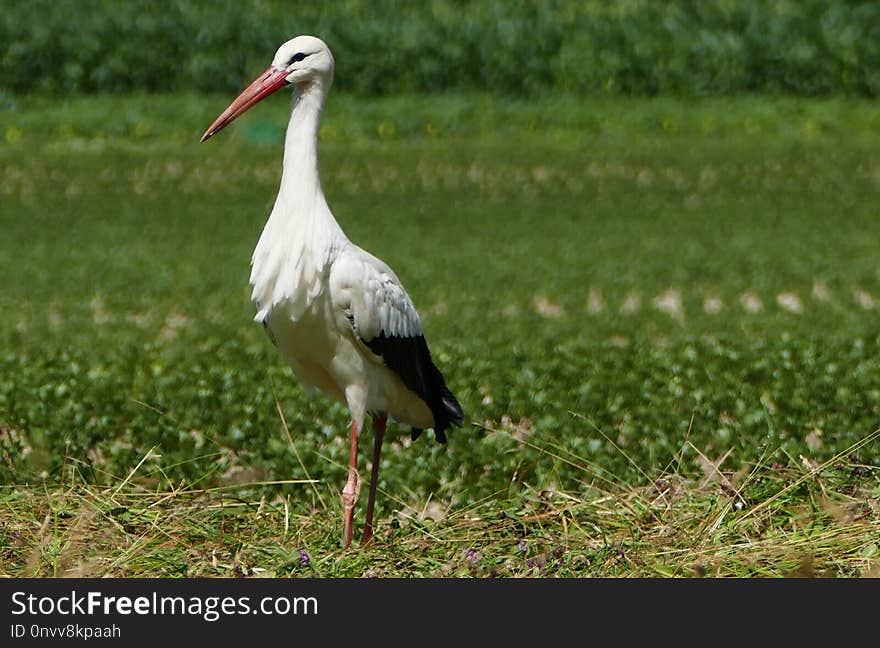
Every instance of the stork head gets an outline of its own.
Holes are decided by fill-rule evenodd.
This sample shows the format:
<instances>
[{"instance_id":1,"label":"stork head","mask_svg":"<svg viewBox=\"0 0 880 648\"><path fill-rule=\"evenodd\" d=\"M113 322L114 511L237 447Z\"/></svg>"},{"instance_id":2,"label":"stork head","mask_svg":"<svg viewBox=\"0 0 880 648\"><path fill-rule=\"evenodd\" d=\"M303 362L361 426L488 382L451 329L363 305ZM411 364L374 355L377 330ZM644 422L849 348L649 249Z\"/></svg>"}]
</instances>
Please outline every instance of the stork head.
<instances>
[{"instance_id":1,"label":"stork head","mask_svg":"<svg viewBox=\"0 0 880 648\"><path fill-rule=\"evenodd\" d=\"M277 51L270 67L256 78L226 109L205 132L200 141L204 142L226 126L258 102L283 87L294 84L303 88L317 81L322 82L326 88L332 83L334 67L334 59L327 45L321 40L312 36L302 35L294 38L281 45Z\"/></svg>"},{"instance_id":2,"label":"stork head","mask_svg":"<svg viewBox=\"0 0 880 648\"><path fill-rule=\"evenodd\" d=\"M334 59L327 45L320 39L313 36L303 35L294 38L281 45L277 51L273 60L272 67L279 70L287 71L286 79L288 83L299 84L308 83L315 79L320 79L326 82L332 82L334 67Z\"/></svg>"}]
</instances>

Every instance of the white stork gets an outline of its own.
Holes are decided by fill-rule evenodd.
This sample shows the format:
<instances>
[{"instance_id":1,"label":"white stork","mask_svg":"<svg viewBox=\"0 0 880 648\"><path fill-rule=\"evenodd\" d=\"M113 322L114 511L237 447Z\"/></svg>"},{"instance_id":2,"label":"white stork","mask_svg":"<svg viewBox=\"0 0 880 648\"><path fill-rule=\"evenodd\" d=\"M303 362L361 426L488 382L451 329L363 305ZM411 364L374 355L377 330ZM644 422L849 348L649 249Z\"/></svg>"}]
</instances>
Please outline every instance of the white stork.
<instances>
[{"instance_id":1,"label":"white stork","mask_svg":"<svg viewBox=\"0 0 880 648\"><path fill-rule=\"evenodd\" d=\"M258 313L255 317L292 367L308 394L315 388L347 404L351 415L351 446L348 479L341 496L344 513L344 547L350 546L355 502L358 498L357 443L367 412L371 413L375 433L369 499L362 543L370 541L382 441L388 416L411 426L413 440L426 428L433 428L438 441L445 442L445 430L452 425L462 426L463 412L431 358L416 309L395 273L383 262L348 240L325 201L318 173L317 136L321 110L333 79L334 59L326 43L312 36L298 36L279 47L271 66L237 97L200 138L204 142L255 104L284 86L293 85L292 109L286 134L281 182L276 201L252 257L250 281Z\"/></svg>"}]
</instances>

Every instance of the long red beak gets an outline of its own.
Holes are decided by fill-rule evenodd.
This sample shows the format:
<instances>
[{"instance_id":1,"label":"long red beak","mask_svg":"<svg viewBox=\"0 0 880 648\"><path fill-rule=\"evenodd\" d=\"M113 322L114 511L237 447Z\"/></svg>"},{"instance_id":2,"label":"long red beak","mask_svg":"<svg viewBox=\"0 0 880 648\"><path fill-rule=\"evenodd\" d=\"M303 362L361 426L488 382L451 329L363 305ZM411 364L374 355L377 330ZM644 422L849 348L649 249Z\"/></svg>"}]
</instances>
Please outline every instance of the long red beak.
<instances>
[{"instance_id":1,"label":"long red beak","mask_svg":"<svg viewBox=\"0 0 880 648\"><path fill-rule=\"evenodd\" d=\"M286 81L287 71L270 66L267 70L254 80L223 112L205 132L199 142L204 142L229 124L255 104L289 83Z\"/></svg>"}]
</instances>

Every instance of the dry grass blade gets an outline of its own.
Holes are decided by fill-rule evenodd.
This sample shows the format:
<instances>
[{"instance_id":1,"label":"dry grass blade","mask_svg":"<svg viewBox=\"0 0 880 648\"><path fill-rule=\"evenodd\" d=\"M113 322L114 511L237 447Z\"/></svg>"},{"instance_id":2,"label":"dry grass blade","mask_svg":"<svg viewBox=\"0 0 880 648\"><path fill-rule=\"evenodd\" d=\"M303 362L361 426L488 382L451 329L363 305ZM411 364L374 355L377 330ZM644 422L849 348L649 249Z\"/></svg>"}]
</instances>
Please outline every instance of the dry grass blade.
<instances>
[{"instance_id":1,"label":"dry grass blade","mask_svg":"<svg viewBox=\"0 0 880 648\"><path fill-rule=\"evenodd\" d=\"M768 507L782 496L836 464L849 455L856 452L863 447L875 441L880 435L880 427L878 429L852 445L838 453L826 461L814 467L804 474L799 478L786 486L774 495L768 499L763 501L751 509L742 517L737 522L741 523Z\"/></svg>"},{"instance_id":2,"label":"dry grass blade","mask_svg":"<svg viewBox=\"0 0 880 648\"><path fill-rule=\"evenodd\" d=\"M121 483L117 486L112 495L116 494L125 487L138 470L148 458L158 456L153 454L157 446L153 446L140 460L136 466L132 469Z\"/></svg>"},{"instance_id":3,"label":"dry grass blade","mask_svg":"<svg viewBox=\"0 0 880 648\"><path fill-rule=\"evenodd\" d=\"M277 411L290 446L299 464L308 480L313 482L312 488L322 507L326 510L327 506L322 497L316 485L317 480L312 480L308 471L303 461L293 440L276 391L272 384L272 391Z\"/></svg>"}]
</instances>

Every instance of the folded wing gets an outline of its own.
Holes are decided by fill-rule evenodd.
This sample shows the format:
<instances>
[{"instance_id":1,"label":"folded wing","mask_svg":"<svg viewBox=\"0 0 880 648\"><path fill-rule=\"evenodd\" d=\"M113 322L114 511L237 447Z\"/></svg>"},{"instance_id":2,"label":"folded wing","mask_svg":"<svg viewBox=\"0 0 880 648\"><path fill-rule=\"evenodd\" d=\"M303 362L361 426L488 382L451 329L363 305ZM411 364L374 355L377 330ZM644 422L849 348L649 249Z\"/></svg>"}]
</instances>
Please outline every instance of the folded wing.
<instances>
[{"instance_id":1,"label":"folded wing","mask_svg":"<svg viewBox=\"0 0 880 648\"><path fill-rule=\"evenodd\" d=\"M453 425L462 426L463 413L459 403L447 387L443 376L433 361L423 334L418 314L410 298L391 269L380 260L360 249L353 246L343 252L333 265L330 282L335 306L345 313L352 335L378 360L399 376L406 387L424 401L433 415L435 436L441 443L446 441L445 430ZM413 429L414 440L422 430Z\"/></svg>"}]
</instances>

